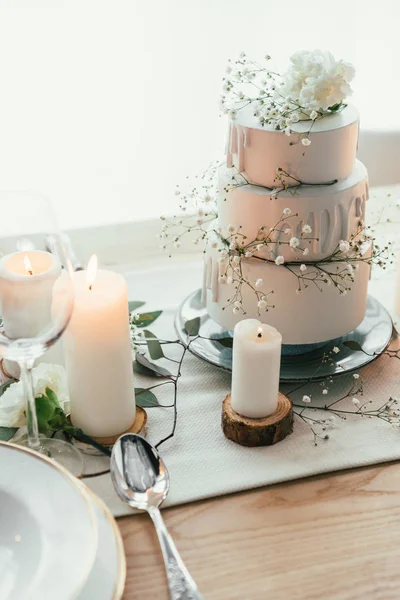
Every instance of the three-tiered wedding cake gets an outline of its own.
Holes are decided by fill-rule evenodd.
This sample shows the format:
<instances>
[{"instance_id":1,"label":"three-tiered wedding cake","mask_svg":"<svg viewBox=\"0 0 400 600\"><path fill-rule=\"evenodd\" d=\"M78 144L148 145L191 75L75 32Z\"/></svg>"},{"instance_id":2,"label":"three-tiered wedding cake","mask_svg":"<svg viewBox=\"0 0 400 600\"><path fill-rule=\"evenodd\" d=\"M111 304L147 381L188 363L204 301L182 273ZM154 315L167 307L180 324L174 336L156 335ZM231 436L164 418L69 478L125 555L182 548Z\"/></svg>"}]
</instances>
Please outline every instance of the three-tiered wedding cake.
<instances>
[{"instance_id":1,"label":"three-tiered wedding cake","mask_svg":"<svg viewBox=\"0 0 400 600\"><path fill-rule=\"evenodd\" d=\"M365 315L371 251L364 232L365 206L368 195L367 170L356 158L359 128L358 110L342 101L350 92L351 66L341 61L335 62L331 54L318 52L295 54L289 75L278 85L273 77L262 84L262 92L254 98L240 90L228 79L224 89L235 94L236 106L230 108L230 123L225 164L219 168L218 224L212 224L205 255L203 300L212 319L230 331L242 318L258 318L281 331L284 344L305 344L320 343L343 335L358 327ZM243 57L235 66L237 79L252 86L258 67Z\"/></svg>"}]
</instances>

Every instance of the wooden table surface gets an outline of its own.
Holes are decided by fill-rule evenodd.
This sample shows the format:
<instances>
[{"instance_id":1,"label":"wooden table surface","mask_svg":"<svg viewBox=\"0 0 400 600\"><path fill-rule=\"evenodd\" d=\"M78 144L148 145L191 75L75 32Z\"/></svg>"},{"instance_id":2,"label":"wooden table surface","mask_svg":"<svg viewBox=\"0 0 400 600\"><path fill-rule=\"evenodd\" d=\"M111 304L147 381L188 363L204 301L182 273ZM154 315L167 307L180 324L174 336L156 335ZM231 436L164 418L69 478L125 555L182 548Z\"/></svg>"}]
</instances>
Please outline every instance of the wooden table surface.
<instances>
[{"instance_id":1,"label":"wooden table surface","mask_svg":"<svg viewBox=\"0 0 400 600\"><path fill-rule=\"evenodd\" d=\"M164 518L188 567L205 599L221 600L230 599L317 600L400 599L400 464L393 463L311 478L163 510ZM127 558L127 576L124 599L169 599L161 553L152 523L146 515L120 518L118 523L123 536Z\"/></svg>"}]
</instances>

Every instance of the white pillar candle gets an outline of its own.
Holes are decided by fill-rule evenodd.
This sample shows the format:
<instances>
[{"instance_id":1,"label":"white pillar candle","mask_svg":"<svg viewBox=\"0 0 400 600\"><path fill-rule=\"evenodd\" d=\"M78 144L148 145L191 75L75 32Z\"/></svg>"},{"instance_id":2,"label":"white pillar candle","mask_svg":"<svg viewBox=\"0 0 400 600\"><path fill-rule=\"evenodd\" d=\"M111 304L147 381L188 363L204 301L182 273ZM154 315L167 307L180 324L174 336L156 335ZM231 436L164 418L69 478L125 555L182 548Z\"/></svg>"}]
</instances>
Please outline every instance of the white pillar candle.
<instances>
[{"instance_id":1,"label":"white pillar candle","mask_svg":"<svg viewBox=\"0 0 400 600\"><path fill-rule=\"evenodd\" d=\"M53 296L53 287L55 282L61 274L61 266L58 258L47 252L34 250L18 252L4 256L0 260L0 292L1 314L5 333L10 339L32 338L37 336L41 330L49 326L51 319L51 308Z\"/></svg>"},{"instance_id":2,"label":"white pillar candle","mask_svg":"<svg viewBox=\"0 0 400 600\"><path fill-rule=\"evenodd\" d=\"M251 418L263 418L276 411L278 399L281 352L282 336L276 329L255 319L249 319L238 322L234 329L232 379L231 403L233 410L243 416Z\"/></svg>"},{"instance_id":3,"label":"white pillar candle","mask_svg":"<svg viewBox=\"0 0 400 600\"><path fill-rule=\"evenodd\" d=\"M71 405L71 422L89 435L96 437L106 437L121 434L130 428L134 422L136 413L131 346L130 340L127 284L121 275L111 271L99 270L95 274L91 274L92 259L86 270L74 273L75 295L74 311L64 336L64 349Z\"/></svg>"}]
</instances>

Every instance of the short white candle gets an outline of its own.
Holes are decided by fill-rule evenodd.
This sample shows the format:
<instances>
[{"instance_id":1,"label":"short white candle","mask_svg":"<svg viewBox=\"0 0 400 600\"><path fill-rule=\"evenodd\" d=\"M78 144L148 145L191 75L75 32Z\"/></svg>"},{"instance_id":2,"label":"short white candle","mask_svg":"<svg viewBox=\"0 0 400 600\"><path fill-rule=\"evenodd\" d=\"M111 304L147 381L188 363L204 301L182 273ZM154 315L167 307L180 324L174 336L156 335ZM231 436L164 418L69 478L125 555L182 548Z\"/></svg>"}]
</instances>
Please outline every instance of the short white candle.
<instances>
[{"instance_id":1,"label":"short white candle","mask_svg":"<svg viewBox=\"0 0 400 600\"><path fill-rule=\"evenodd\" d=\"M10 339L35 338L43 328L48 327L51 321L51 308L53 296L53 286L61 273L61 266L58 258L48 252L36 251L17 252L0 258L0 291L1 313L5 333Z\"/></svg>"},{"instance_id":2,"label":"short white candle","mask_svg":"<svg viewBox=\"0 0 400 600\"><path fill-rule=\"evenodd\" d=\"M134 422L136 413L131 345L130 340L127 283L121 275L111 271L101 270L91 274L89 269L94 262L90 261L87 270L74 273L75 293L74 313L63 337L71 406L71 422L89 435L96 437L106 437L121 434L130 428Z\"/></svg>"},{"instance_id":3,"label":"short white candle","mask_svg":"<svg viewBox=\"0 0 400 600\"><path fill-rule=\"evenodd\" d=\"M251 418L263 418L276 411L278 399L282 336L276 329L255 319L248 319L238 322L234 330L231 403L233 410L243 416Z\"/></svg>"}]
</instances>

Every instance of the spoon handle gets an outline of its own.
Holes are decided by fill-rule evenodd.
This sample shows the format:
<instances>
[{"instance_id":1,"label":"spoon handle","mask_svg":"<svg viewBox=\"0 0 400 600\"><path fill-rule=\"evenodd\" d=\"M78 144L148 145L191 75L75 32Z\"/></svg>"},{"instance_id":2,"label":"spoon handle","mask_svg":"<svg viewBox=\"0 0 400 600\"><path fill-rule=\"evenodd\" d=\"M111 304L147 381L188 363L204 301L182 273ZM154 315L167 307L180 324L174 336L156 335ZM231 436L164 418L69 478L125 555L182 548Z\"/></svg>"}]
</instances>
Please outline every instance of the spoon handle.
<instances>
[{"instance_id":1,"label":"spoon handle","mask_svg":"<svg viewBox=\"0 0 400 600\"><path fill-rule=\"evenodd\" d=\"M157 532L165 564L171 600L202 600L202 597L198 591L197 586L184 564L181 558L173 540L168 531L158 508L153 507L148 510L149 514L152 519Z\"/></svg>"}]
</instances>

